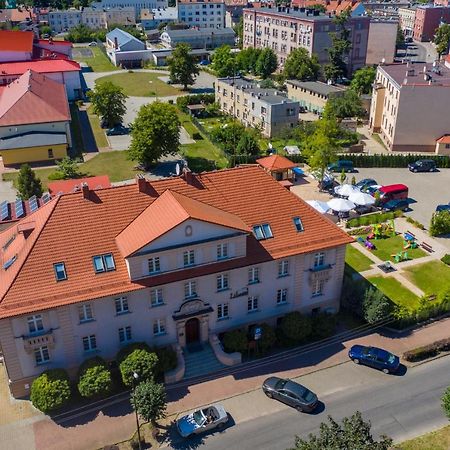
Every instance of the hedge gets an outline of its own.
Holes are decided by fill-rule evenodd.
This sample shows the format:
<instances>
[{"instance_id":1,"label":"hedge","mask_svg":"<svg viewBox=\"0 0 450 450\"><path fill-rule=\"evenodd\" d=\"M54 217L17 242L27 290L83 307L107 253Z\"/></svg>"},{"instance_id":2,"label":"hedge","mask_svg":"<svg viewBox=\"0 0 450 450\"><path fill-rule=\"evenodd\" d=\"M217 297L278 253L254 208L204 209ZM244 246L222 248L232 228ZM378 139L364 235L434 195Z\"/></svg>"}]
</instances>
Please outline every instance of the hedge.
<instances>
[{"instance_id":1,"label":"hedge","mask_svg":"<svg viewBox=\"0 0 450 450\"><path fill-rule=\"evenodd\" d=\"M207 104L211 104L215 102L215 94L211 93L207 94L196 94L178 97L176 101L177 106L183 111L187 113L188 112L187 105L202 104L200 103Z\"/></svg>"},{"instance_id":2,"label":"hedge","mask_svg":"<svg viewBox=\"0 0 450 450\"><path fill-rule=\"evenodd\" d=\"M352 161L355 167L366 168L376 167L383 168L383 167L390 168L407 168L408 164L414 162L424 157L416 154L398 155L387 154L369 155L362 155L346 154L339 157L343 159ZM425 159L430 159L435 161L438 168L450 168L450 157L446 156L427 155Z\"/></svg>"},{"instance_id":3,"label":"hedge","mask_svg":"<svg viewBox=\"0 0 450 450\"><path fill-rule=\"evenodd\" d=\"M248 342L247 336L245 332L240 330L234 330L225 332L222 340L225 352L229 353L238 352L244 353L247 350Z\"/></svg>"},{"instance_id":4,"label":"hedge","mask_svg":"<svg viewBox=\"0 0 450 450\"><path fill-rule=\"evenodd\" d=\"M357 227L386 222L388 220L403 216L401 211L394 211L392 212L381 213L376 213L354 218L347 221L347 227Z\"/></svg>"},{"instance_id":5,"label":"hedge","mask_svg":"<svg viewBox=\"0 0 450 450\"><path fill-rule=\"evenodd\" d=\"M404 353L403 356L404 359L409 362L415 362L420 361L436 356L440 353L450 351L450 338L440 340L428 345L411 350Z\"/></svg>"},{"instance_id":6,"label":"hedge","mask_svg":"<svg viewBox=\"0 0 450 450\"><path fill-rule=\"evenodd\" d=\"M450 254L445 254L441 259L441 261L445 264L450 265Z\"/></svg>"}]
</instances>

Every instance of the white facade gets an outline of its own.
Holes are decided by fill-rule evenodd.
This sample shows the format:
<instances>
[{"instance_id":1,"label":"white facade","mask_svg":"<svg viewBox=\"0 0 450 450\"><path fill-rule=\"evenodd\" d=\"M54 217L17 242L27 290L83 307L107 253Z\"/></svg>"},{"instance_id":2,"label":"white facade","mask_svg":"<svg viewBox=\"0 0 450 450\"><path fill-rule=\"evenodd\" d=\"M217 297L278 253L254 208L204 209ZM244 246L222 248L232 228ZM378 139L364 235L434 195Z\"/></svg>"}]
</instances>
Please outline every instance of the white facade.
<instances>
[{"instance_id":1,"label":"white facade","mask_svg":"<svg viewBox=\"0 0 450 450\"><path fill-rule=\"evenodd\" d=\"M216 0L192 1L187 0L178 3L178 17L179 21L183 22L193 27L204 28L209 28L220 29L225 27L225 2Z\"/></svg>"},{"instance_id":2,"label":"white facade","mask_svg":"<svg viewBox=\"0 0 450 450\"><path fill-rule=\"evenodd\" d=\"M99 28L107 28L110 24L123 25L127 25L131 26L136 24L134 8L130 7L124 8L113 8L109 9L97 8L84 8L81 17L82 24L94 29Z\"/></svg>"},{"instance_id":3,"label":"white facade","mask_svg":"<svg viewBox=\"0 0 450 450\"><path fill-rule=\"evenodd\" d=\"M55 32L62 32L67 31L81 24L82 23L81 16L81 11L74 9L68 9L70 10L54 11L49 12L49 25L51 29Z\"/></svg>"},{"instance_id":4,"label":"white facade","mask_svg":"<svg viewBox=\"0 0 450 450\"><path fill-rule=\"evenodd\" d=\"M166 8L168 5L168 0L101 0L103 1L92 3L91 5L92 7L109 8L134 8L135 12L135 19L138 20L141 14L141 9L148 9L150 10L160 8Z\"/></svg>"},{"instance_id":5,"label":"white facade","mask_svg":"<svg viewBox=\"0 0 450 450\"><path fill-rule=\"evenodd\" d=\"M1 51L0 49L0 63L5 62L23 61L27 61L31 60L32 55L31 52L15 51Z\"/></svg>"}]
</instances>

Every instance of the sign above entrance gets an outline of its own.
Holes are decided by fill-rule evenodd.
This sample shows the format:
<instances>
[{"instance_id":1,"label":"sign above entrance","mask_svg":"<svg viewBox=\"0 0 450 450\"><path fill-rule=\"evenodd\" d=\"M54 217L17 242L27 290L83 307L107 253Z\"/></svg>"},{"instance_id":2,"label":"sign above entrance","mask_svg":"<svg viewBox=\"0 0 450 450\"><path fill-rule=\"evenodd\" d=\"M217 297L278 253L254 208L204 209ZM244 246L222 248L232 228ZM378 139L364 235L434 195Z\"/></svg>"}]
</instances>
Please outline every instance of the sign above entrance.
<instances>
[{"instance_id":1,"label":"sign above entrance","mask_svg":"<svg viewBox=\"0 0 450 450\"><path fill-rule=\"evenodd\" d=\"M230 299L236 298L239 297L248 295L248 287L245 287L239 290L233 291L235 292L230 293Z\"/></svg>"}]
</instances>

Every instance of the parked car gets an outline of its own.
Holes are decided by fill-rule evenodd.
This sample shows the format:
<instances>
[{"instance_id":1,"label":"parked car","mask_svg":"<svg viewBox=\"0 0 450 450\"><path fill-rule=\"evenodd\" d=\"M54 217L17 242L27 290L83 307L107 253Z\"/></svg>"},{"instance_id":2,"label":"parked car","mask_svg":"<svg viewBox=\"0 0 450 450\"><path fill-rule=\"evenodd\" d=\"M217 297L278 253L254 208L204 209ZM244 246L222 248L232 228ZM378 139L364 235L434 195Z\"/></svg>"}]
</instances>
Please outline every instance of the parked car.
<instances>
[{"instance_id":1,"label":"parked car","mask_svg":"<svg viewBox=\"0 0 450 450\"><path fill-rule=\"evenodd\" d=\"M199 63L199 65L204 66L206 66L210 64L210 61L208 60L201 60Z\"/></svg>"},{"instance_id":2,"label":"parked car","mask_svg":"<svg viewBox=\"0 0 450 450\"><path fill-rule=\"evenodd\" d=\"M436 212L446 211L450 211L450 201L449 204L445 204L439 205L436 207Z\"/></svg>"},{"instance_id":3,"label":"parked car","mask_svg":"<svg viewBox=\"0 0 450 450\"><path fill-rule=\"evenodd\" d=\"M178 431L181 436L185 438L214 429L223 429L228 420L228 415L224 407L220 404L215 404L210 406L196 410L190 414L184 416L177 420L176 425Z\"/></svg>"},{"instance_id":4,"label":"parked car","mask_svg":"<svg viewBox=\"0 0 450 450\"><path fill-rule=\"evenodd\" d=\"M415 173L420 172L432 172L436 171L436 164L434 160L429 160L423 159L425 160L419 160L413 163L409 163L408 166L409 170Z\"/></svg>"},{"instance_id":5,"label":"parked car","mask_svg":"<svg viewBox=\"0 0 450 450\"><path fill-rule=\"evenodd\" d=\"M405 211L409 209L409 203L407 199L394 199L384 203L382 207L383 211L390 211L401 210Z\"/></svg>"},{"instance_id":6,"label":"parked car","mask_svg":"<svg viewBox=\"0 0 450 450\"><path fill-rule=\"evenodd\" d=\"M289 379L283 379L276 377L270 377L264 381L262 388L264 392L269 398L273 398L295 408L301 412L312 412L316 407L318 403L318 396L304 386Z\"/></svg>"},{"instance_id":7,"label":"parked car","mask_svg":"<svg viewBox=\"0 0 450 450\"><path fill-rule=\"evenodd\" d=\"M90 47L98 46L96 45L98 44L94 41L91 42L87 45Z\"/></svg>"},{"instance_id":8,"label":"parked car","mask_svg":"<svg viewBox=\"0 0 450 450\"><path fill-rule=\"evenodd\" d=\"M373 347L358 345L353 345L349 351L348 356L355 364L361 364L381 370L385 373L395 373L398 369L400 365L399 357L383 349Z\"/></svg>"},{"instance_id":9,"label":"parked car","mask_svg":"<svg viewBox=\"0 0 450 450\"><path fill-rule=\"evenodd\" d=\"M369 178L365 178L356 183L356 187L358 187L362 192L366 192L369 187L371 186L378 185L376 181L376 180Z\"/></svg>"},{"instance_id":10,"label":"parked car","mask_svg":"<svg viewBox=\"0 0 450 450\"><path fill-rule=\"evenodd\" d=\"M352 161L348 160L339 160L338 162L332 163L328 165L328 170L334 172L342 172L343 169L346 172L354 172L354 166Z\"/></svg>"},{"instance_id":11,"label":"parked car","mask_svg":"<svg viewBox=\"0 0 450 450\"><path fill-rule=\"evenodd\" d=\"M401 184L394 184L392 185L386 185L382 186L379 190L381 196L380 200L382 204L386 203L391 200L397 200L402 199L406 200L408 197L408 186Z\"/></svg>"},{"instance_id":12,"label":"parked car","mask_svg":"<svg viewBox=\"0 0 450 450\"><path fill-rule=\"evenodd\" d=\"M112 128L107 130L106 134L107 136L111 136L124 135L129 134L130 130L122 125L116 125L116 126Z\"/></svg>"}]
</instances>

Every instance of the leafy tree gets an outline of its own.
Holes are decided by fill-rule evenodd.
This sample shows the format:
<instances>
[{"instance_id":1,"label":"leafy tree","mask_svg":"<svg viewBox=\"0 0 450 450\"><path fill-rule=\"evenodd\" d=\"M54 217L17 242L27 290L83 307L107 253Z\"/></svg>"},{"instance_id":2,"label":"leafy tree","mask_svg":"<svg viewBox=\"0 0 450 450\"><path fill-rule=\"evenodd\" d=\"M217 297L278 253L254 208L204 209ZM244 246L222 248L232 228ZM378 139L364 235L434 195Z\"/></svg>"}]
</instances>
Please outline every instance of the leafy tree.
<instances>
[{"instance_id":1,"label":"leafy tree","mask_svg":"<svg viewBox=\"0 0 450 450\"><path fill-rule=\"evenodd\" d=\"M365 113L360 97L357 92L350 89L345 91L342 96L334 96L329 98L325 106L323 114L325 118L330 118L334 117L340 119L352 117L363 117Z\"/></svg>"},{"instance_id":2,"label":"leafy tree","mask_svg":"<svg viewBox=\"0 0 450 450\"><path fill-rule=\"evenodd\" d=\"M158 364L156 368L156 372L160 375L164 375L164 372L169 371L177 367L177 353L170 347L157 347L150 350L157 355L158 359Z\"/></svg>"},{"instance_id":3,"label":"leafy tree","mask_svg":"<svg viewBox=\"0 0 450 450\"><path fill-rule=\"evenodd\" d=\"M237 146L240 140L240 136L241 136L247 132L244 126L239 122L234 121L223 125L217 125L210 131L211 138L214 142L218 144L226 153L233 154L237 153Z\"/></svg>"},{"instance_id":4,"label":"leafy tree","mask_svg":"<svg viewBox=\"0 0 450 450\"><path fill-rule=\"evenodd\" d=\"M134 379L133 373L137 373L140 381L153 380L158 362L157 354L141 349L136 349L129 354L120 362L119 367L122 377L123 383L127 386L132 386Z\"/></svg>"},{"instance_id":5,"label":"leafy tree","mask_svg":"<svg viewBox=\"0 0 450 450\"><path fill-rule=\"evenodd\" d=\"M113 384L110 371L107 367L105 361L99 357L95 357L87 360L82 364L79 371L78 390L83 397L93 398L97 398L105 396L112 390Z\"/></svg>"},{"instance_id":6,"label":"leafy tree","mask_svg":"<svg viewBox=\"0 0 450 450\"><path fill-rule=\"evenodd\" d=\"M312 5L310 8L318 11L322 13L326 13L326 8L324 4L317 3L317 4Z\"/></svg>"},{"instance_id":7,"label":"leafy tree","mask_svg":"<svg viewBox=\"0 0 450 450\"><path fill-rule=\"evenodd\" d=\"M241 135L237 147L237 154L242 155L260 155L260 148L258 143L254 136L250 132L246 132Z\"/></svg>"},{"instance_id":8,"label":"leafy tree","mask_svg":"<svg viewBox=\"0 0 450 450\"><path fill-rule=\"evenodd\" d=\"M308 51L303 48L297 48L292 51L287 58L285 63L283 72L286 78L290 78L303 81L312 80L316 80L320 71L320 66L316 55L314 53L310 58Z\"/></svg>"},{"instance_id":9,"label":"leafy tree","mask_svg":"<svg viewBox=\"0 0 450 450\"><path fill-rule=\"evenodd\" d=\"M436 47L436 51L438 52L439 60L443 54L447 54L449 50L450 34L450 24L445 23L440 25L437 29L434 36L433 41Z\"/></svg>"},{"instance_id":10,"label":"leafy tree","mask_svg":"<svg viewBox=\"0 0 450 450\"><path fill-rule=\"evenodd\" d=\"M44 35L51 35L52 29L47 25L42 25L44 26L40 26L39 32L40 30L40 36L42 37Z\"/></svg>"},{"instance_id":11,"label":"leafy tree","mask_svg":"<svg viewBox=\"0 0 450 450\"><path fill-rule=\"evenodd\" d=\"M166 392L163 384L159 384L150 379L138 384L131 396L130 402L133 408L144 421L151 422L154 426L156 421L166 417Z\"/></svg>"},{"instance_id":12,"label":"leafy tree","mask_svg":"<svg viewBox=\"0 0 450 450\"><path fill-rule=\"evenodd\" d=\"M79 178L81 175L77 161L70 158L66 156L62 160L58 161L57 160L58 171L62 173L63 177L63 179L68 179Z\"/></svg>"},{"instance_id":13,"label":"leafy tree","mask_svg":"<svg viewBox=\"0 0 450 450\"><path fill-rule=\"evenodd\" d=\"M292 450L331 450L344 449L367 450L388 450L392 444L392 439L386 436L381 436L381 441L376 441L371 434L371 425L370 421L366 422L363 419L361 414L358 410L355 414L350 417L345 417L340 424L333 420L332 416L328 416L328 423L321 423L320 427L320 431L318 435L310 434L307 440L296 436L295 441L295 446Z\"/></svg>"},{"instance_id":14,"label":"leafy tree","mask_svg":"<svg viewBox=\"0 0 450 450\"><path fill-rule=\"evenodd\" d=\"M128 157L132 160L137 161L146 167L148 167L162 156L172 153L176 153L179 148L180 121L175 106L157 101L150 104L143 105L140 110L133 124L131 134L132 138L128 153Z\"/></svg>"},{"instance_id":15,"label":"leafy tree","mask_svg":"<svg viewBox=\"0 0 450 450\"><path fill-rule=\"evenodd\" d=\"M259 55L257 60L255 69L257 75L263 77L261 78L266 78L274 72L277 68L278 64L277 60L277 56L271 48L264 48Z\"/></svg>"},{"instance_id":16,"label":"leafy tree","mask_svg":"<svg viewBox=\"0 0 450 450\"><path fill-rule=\"evenodd\" d=\"M184 43L180 43L175 48L170 58L168 58L168 64L170 72L170 82L182 84L185 91L188 85L194 85L195 79L199 72L197 65L194 58L190 53L191 49L190 45Z\"/></svg>"},{"instance_id":17,"label":"leafy tree","mask_svg":"<svg viewBox=\"0 0 450 450\"><path fill-rule=\"evenodd\" d=\"M236 35L238 39L238 45L242 50L243 42L243 33L244 27L243 20L243 16L241 16L239 22L234 26L234 30Z\"/></svg>"},{"instance_id":18,"label":"leafy tree","mask_svg":"<svg viewBox=\"0 0 450 450\"><path fill-rule=\"evenodd\" d=\"M231 77L236 75L236 62L234 54L231 51L231 47L227 45L224 45L215 50L212 56L212 62L211 66L213 70L214 70L218 77Z\"/></svg>"},{"instance_id":19,"label":"leafy tree","mask_svg":"<svg viewBox=\"0 0 450 450\"><path fill-rule=\"evenodd\" d=\"M365 290L363 301L363 311L365 320L370 324L372 324L389 316L393 311L393 305L380 290L371 288Z\"/></svg>"},{"instance_id":20,"label":"leafy tree","mask_svg":"<svg viewBox=\"0 0 450 450\"><path fill-rule=\"evenodd\" d=\"M24 200L28 200L31 196L41 197L43 192L42 188L41 179L37 178L35 173L28 164L21 165L18 177L18 190L20 198Z\"/></svg>"},{"instance_id":21,"label":"leafy tree","mask_svg":"<svg viewBox=\"0 0 450 450\"><path fill-rule=\"evenodd\" d=\"M443 411L450 420L450 387L448 387L445 391L441 399Z\"/></svg>"},{"instance_id":22,"label":"leafy tree","mask_svg":"<svg viewBox=\"0 0 450 450\"><path fill-rule=\"evenodd\" d=\"M240 51L236 56L236 65L239 71L245 73L256 73L256 66L258 58L262 50L257 48L250 47Z\"/></svg>"},{"instance_id":23,"label":"leafy tree","mask_svg":"<svg viewBox=\"0 0 450 450\"><path fill-rule=\"evenodd\" d=\"M373 67L365 67L356 71L353 76L350 86L350 88L359 94L359 95L364 94L368 94L372 92L372 86L375 80L376 74L376 69Z\"/></svg>"},{"instance_id":24,"label":"leafy tree","mask_svg":"<svg viewBox=\"0 0 450 450\"><path fill-rule=\"evenodd\" d=\"M30 397L32 404L42 412L47 413L58 409L68 402L71 396L70 382L66 371L62 369L52 369L44 372L37 378L33 382L31 388L31 393Z\"/></svg>"},{"instance_id":25,"label":"leafy tree","mask_svg":"<svg viewBox=\"0 0 450 450\"><path fill-rule=\"evenodd\" d=\"M109 127L113 127L122 122L122 119L126 111L126 106L125 102L127 97L124 93L122 88L108 81L96 84L95 89L89 93L89 97L93 105L94 111L97 115L107 122Z\"/></svg>"},{"instance_id":26,"label":"leafy tree","mask_svg":"<svg viewBox=\"0 0 450 450\"><path fill-rule=\"evenodd\" d=\"M450 233L450 211L441 211L433 214L431 221L430 228L430 235L435 236L441 235L445 235Z\"/></svg>"},{"instance_id":27,"label":"leafy tree","mask_svg":"<svg viewBox=\"0 0 450 450\"><path fill-rule=\"evenodd\" d=\"M397 29L396 42L396 46L399 47L403 45L404 45L405 41L405 37L403 32L399 25Z\"/></svg>"},{"instance_id":28,"label":"leafy tree","mask_svg":"<svg viewBox=\"0 0 450 450\"><path fill-rule=\"evenodd\" d=\"M297 311L289 313L282 318L280 327L281 331L285 338L286 338L294 343L299 343L304 341L311 335L312 331L312 327L311 318L307 316L301 314Z\"/></svg>"}]
</instances>

